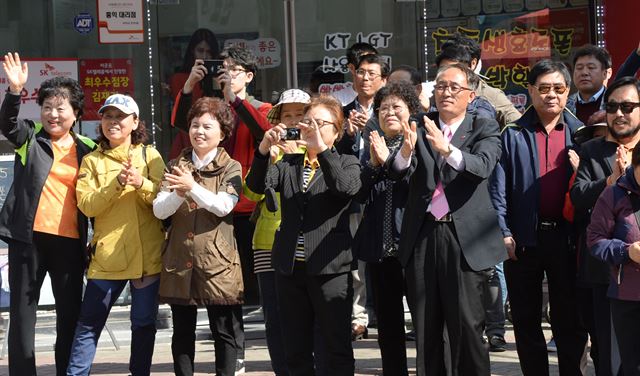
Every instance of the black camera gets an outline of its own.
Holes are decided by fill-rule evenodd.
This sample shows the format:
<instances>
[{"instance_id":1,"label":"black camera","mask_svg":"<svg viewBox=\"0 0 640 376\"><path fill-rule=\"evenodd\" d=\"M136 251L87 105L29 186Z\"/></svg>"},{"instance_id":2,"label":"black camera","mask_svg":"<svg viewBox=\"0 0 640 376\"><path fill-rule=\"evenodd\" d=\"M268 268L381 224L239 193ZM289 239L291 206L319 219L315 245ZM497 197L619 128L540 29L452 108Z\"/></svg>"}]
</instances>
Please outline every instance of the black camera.
<instances>
[{"instance_id":1,"label":"black camera","mask_svg":"<svg viewBox=\"0 0 640 376\"><path fill-rule=\"evenodd\" d=\"M204 60L204 64L203 64L207 70L207 75L219 76L222 73L221 70L224 69L224 60L218 59L214 59L210 60Z\"/></svg>"},{"instance_id":2,"label":"black camera","mask_svg":"<svg viewBox=\"0 0 640 376\"><path fill-rule=\"evenodd\" d=\"M300 140L300 129L298 128L286 128L281 134L281 139L286 141L293 140Z\"/></svg>"}]
</instances>

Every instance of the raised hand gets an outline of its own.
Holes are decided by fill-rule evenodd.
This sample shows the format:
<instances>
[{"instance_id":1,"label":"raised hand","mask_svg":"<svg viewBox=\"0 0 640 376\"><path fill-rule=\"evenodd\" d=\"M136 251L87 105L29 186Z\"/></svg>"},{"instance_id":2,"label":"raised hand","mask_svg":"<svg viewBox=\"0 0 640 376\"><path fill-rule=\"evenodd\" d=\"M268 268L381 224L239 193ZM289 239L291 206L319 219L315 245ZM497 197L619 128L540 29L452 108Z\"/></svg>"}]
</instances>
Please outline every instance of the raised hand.
<instances>
[{"instance_id":1,"label":"raised hand","mask_svg":"<svg viewBox=\"0 0 640 376\"><path fill-rule=\"evenodd\" d=\"M386 143L383 137L379 135L377 131L372 131L370 134L370 152L371 156L370 160L372 165L377 166L383 165L386 161L389 156L389 151L386 145Z\"/></svg>"},{"instance_id":2,"label":"raised hand","mask_svg":"<svg viewBox=\"0 0 640 376\"><path fill-rule=\"evenodd\" d=\"M613 171L611 175L607 179L607 184L611 185L615 184L619 177L624 174L625 169L627 165L627 154L626 150L623 145L619 145L616 151L616 157L614 165L612 166Z\"/></svg>"},{"instance_id":3,"label":"raised hand","mask_svg":"<svg viewBox=\"0 0 640 376\"><path fill-rule=\"evenodd\" d=\"M183 88L183 93L188 94L192 93L193 89L197 83L201 81L207 75L207 70L202 59L196 59L193 67L192 68L187 80L186 81Z\"/></svg>"},{"instance_id":4,"label":"raised hand","mask_svg":"<svg viewBox=\"0 0 640 376\"><path fill-rule=\"evenodd\" d=\"M400 151L401 155L406 159L409 159L414 150L417 139L417 125L415 121L411 121L410 125L403 122L402 127L403 125L403 133L404 137L402 145Z\"/></svg>"},{"instance_id":5,"label":"raised hand","mask_svg":"<svg viewBox=\"0 0 640 376\"><path fill-rule=\"evenodd\" d=\"M265 133L264 136L259 145L259 152L264 156L269 155L271 147L279 144L283 142L281 138L285 128L280 125L276 125Z\"/></svg>"},{"instance_id":6,"label":"raised hand","mask_svg":"<svg viewBox=\"0 0 640 376\"><path fill-rule=\"evenodd\" d=\"M130 160L122 164L122 169L120 173L117 178L121 185L130 185L137 189L141 188L143 184L143 178L140 173L135 166L134 167L132 163Z\"/></svg>"},{"instance_id":7,"label":"raised hand","mask_svg":"<svg viewBox=\"0 0 640 376\"><path fill-rule=\"evenodd\" d=\"M172 169L173 173L166 172L163 178L169 183L168 188L176 191L179 195L183 196L187 192L191 191L195 183L192 173L185 167L174 166Z\"/></svg>"},{"instance_id":8,"label":"raised hand","mask_svg":"<svg viewBox=\"0 0 640 376\"><path fill-rule=\"evenodd\" d=\"M571 148L568 152L568 155L571 166L574 172L577 171L579 165L580 159L579 155L573 150Z\"/></svg>"},{"instance_id":9,"label":"raised hand","mask_svg":"<svg viewBox=\"0 0 640 376\"><path fill-rule=\"evenodd\" d=\"M426 132L426 138L430 144L433 150L437 152L442 155L446 155L448 151L449 147L449 141L445 138L443 133L431 119L424 115L424 121Z\"/></svg>"},{"instance_id":10,"label":"raised hand","mask_svg":"<svg viewBox=\"0 0 640 376\"><path fill-rule=\"evenodd\" d=\"M8 80L11 93L15 94L19 94L22 90L27 80L28 76L28 66L26 62L21 64L19 55L16 51L15 53L9 53L4 56L3 67Z\"/></svg>"},{"instance_id":11,"label":"raised hand","mask_svg":"<svg viewBox=\"0 0 640 376\"><path fill-rule=\"evenodd\" d=\"M307 151L314 154L318 154L322 152L328 148L321 136L320 131L315 119L311 119L311 126L301 122L298 125L301 131L301 139L305 141L306 145Z\"/></svg>"}]
</instances>

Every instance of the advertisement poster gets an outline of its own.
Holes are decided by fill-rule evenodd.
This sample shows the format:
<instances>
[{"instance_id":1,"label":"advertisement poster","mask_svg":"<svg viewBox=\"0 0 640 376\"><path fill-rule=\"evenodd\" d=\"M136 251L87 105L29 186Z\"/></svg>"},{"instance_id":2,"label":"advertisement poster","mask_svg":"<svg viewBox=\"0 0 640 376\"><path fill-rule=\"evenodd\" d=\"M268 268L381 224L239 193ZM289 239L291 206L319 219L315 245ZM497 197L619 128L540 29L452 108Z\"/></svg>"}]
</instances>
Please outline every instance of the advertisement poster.
<instances>
[{"instance_id":1,"label":"advertisement poster","mask_svg":"<svg viewBox=\"0 0 640 376\"><path fill-rule=\"evenodd\" d=\"M280 66L281 62L281 49L280 44L276 38L259 38L254 40L238 39L227 39L224 44L225 46L234 45L251 50L256 57L259 69L274 68Z\"/></svg>"},{"instance_id":2,"label":"advertisement poster","mask_svg":"<svg viewBox=\"0 0 640 376\"><path fill-rule=\"evenodd\" d=\"M72 78L78 80L77 60L73 59L57 59L53 58L45 59L24 59L23 57L22 61L28 63L29 77L21 93L22 99L19 115L20 118L29 119L36 121L40 121L40 108L36 102L40 85L47 79L59 76ZM4 100L5 93L8 89L9 85L4 70L0 70L0 102Z\"/></svg>"},{"instance_id":3,"label":"advertisement poster","mask_svg":"<svg viewBox=\"0 0 640 376\"><path fill-rule=\"evenodd\" d=\"M99 28L99 43L104 44L113 44L144 43L144 38L143 5L141 0L97 0L98 30Z\"/></svg>"},{"instance_id":4,"label":"advertisement poster","mask_svg":"<svg viewBox=\"0 0 640 376\"><path fill-rule=\"evenodd\" d=\"M133 63L131 59L121 58L123 59L86 59L80 60L79 65L80 83L84 90L85 98L85 104L83 120L88 121L101 120L97 112L106 99L112 94L117 93L131 95L135 92L134 88L133 69Z\"/></svg>"},{"instance_id":5,"label":"advertisement poster","mask_svg":"<svg viewBox=\"0 0 640 376\"><path fill-rule=\"evenodd\" d=\"M567 8L565 9L551 10L523 13L508 13L486 16L481 25L468 23L461 27L458 19L449 19L438 24L431 32L430 49L434 54L428 61L435 61L435 54L439 53L441 45L455 32L459 32L479 41L482 47L482 73L489 84L505 91L520 110L527 106L526 90L528 72L533 64L543 58L554 58L569 62L574 50L590 42L589 27L589 12L587 8Z\"/></svg>"}]
</instances>

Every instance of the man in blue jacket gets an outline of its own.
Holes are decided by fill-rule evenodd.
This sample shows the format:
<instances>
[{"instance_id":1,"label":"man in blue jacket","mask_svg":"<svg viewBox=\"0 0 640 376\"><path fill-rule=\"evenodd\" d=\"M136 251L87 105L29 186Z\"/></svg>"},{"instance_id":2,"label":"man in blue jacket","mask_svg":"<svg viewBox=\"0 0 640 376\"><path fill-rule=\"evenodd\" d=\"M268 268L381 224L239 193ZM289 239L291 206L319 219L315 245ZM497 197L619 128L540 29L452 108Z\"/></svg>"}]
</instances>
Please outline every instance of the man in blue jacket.
<instances>
[{"instance_id":1,"label":"man in blue jacket","mask_svg":"<svg viewBox=\"0 0 640 376\"><path fill-rule=\"evenodd\" d=\"M573 147L572 135L583 124L565 108L572 77L563 62L543 60L532 67L528 77L528 90L532 105L519 120L505 128L502 134L502 157L492 176L491 189L492 200L499 216L499 222L510 259L504 264L518 354L523 375L549 375L546 344L541 325L543 276L547 276L552 317L552 331L557 344L560 375L580 374L580 362L587 339L586 331L579 326L575 298L575 260L568 245L569 233L567 224L563 220L562 211L572 172L568 157L568 150Z\"/></svg>"}]
</instances>

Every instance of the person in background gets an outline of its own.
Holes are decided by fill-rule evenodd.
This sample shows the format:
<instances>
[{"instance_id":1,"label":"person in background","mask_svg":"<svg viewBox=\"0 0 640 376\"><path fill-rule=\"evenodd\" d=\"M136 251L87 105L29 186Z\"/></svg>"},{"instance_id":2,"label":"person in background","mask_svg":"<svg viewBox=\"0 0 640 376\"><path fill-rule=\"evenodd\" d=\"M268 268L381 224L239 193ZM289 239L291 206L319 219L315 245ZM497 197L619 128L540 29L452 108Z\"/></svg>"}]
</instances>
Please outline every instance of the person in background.
<instances>
[{"instance_id":1,"label":"person in background","mask_svg":"<svg viewBox=\"0 0 640 376\"><path fill-rule=\"evenodd\" d=\"M90 261L87 270L87 284L77 325L67 372L68 376L89 375L99 338L111 308L128 283L131 291L131 350L129 369L133 376L149 375L155 340L158 305L157 299L161 267L161 250L164 240L163 224L153 214L152 205L160 186L165 166L161 156L154 148L144 145L147 135L144 124L140 119L139 108L133 98L120 94L112 94L98 111L102 116L98 136L99 147L83 159L79 172L76 192L78 207L86 216L94 219L94 235L91 242Z\"/></svg>"},{"instance_id":2,"label":"person in background","mask_svg":"<svg viewBox=\"0 0 640 376\"><path fill-rule=\"evenodd\" d=\"M535 64L528 75L528 92L533 104L515 124L507 126L502 133L502 157L493 174L491 188L493 204L497 211L504 242L510 258L504 264L517 350L523 375L549 375L547 347L541 325L542 299L542 283L545 273L548 283L552 332L557 344L560 374L580 374L582 357L587 341L587 333L579 323L576 298L575 257L569 244L569 227L563 217L564 201L573 172L568 153L574 146L573 134L583 124L565 108L572 77L563 62L544 59Z\"/></svg>"},{"instance_id":3,"label":"person in background","mask_svg":"<svg viewBox=\"0 0 640 376\"><path fill-rule=\"evenodd\" d=\"M348 72L350 73L355 86L355 72L361 57L368 54L378 54L378 51L371 44L363 42L357 42L350 46L346 51L346 55L347 63L346 67ZM350 85L346 85L343 89L339 91L332 92L331 95L338 99L344 107L345 106L352 102L357 96L358 94L354 87Z\"/></svg>"},{"instance_id":4,"label":"person in background","mask_svg":"<svg viewBox=\"0 0 640 376\"><path fill-rule=\"evenodd\" d=\"M274 268L272 264L272 251L275 234L281 223L280 204L277 211L272 212L267 209L264 194L255 194L245 183L243 192L247 198L258 203L256 207L257 211L256 228L253 238L254 260L254 271L257 276L264 316L266 337L272 368L276 376L284 376L289 375L286 364L282 334L282 326L277 299ZM302 90L296 89L289 89L282 93L278 102L266 116L274 126L278 124L283 128L295 128L304 117L304 107L310 102L310 96ZM300 141L291 140L271 147L270 152L271 163L275 163L283 158L285 154L304 153L304 149L300 149ZM279 195L275 194L279 203ZM317 344L320 338L315 338Z\"/></svg>"},{"instance_id":5,"label":"person in background","mask_svg":"<svg viewBox=\"0 0 640 376\"><path fill-rule=\"evenodd\" d=\"M260 102L248 94L247 87L254 79L258 69L257 60L250 50L233 45L225 48L219 57L224 60L224 67L215 80L222 89L224 99L231 107L235 117L234 126L230 135L221 145L233 159L241 163L243 176L247 173L253 158L255 146L263 137L265 131L271 128L266 116L272 106L268 103ZM255 226L249 219L255 207L255 203L242 196L233 210L234 232L240 254L245 292L245 303L258 302L257 278L253 275L251 242ZM202 60L196 59L189 76L182 89L177 95L172 116L172 125L188 132L189 126L186 122L187 114L191 106L196 84L208 76ZM242 312L239 308L234 314L236 339L239 351L237 369L238 373L244 369L244 330Z\"/></svg>"},{"instance_id":6,"label":"person in background","mask_svg":"<svg viewBox=\"0 0 640 376\"><path fill-rule=\"evenodd\" d=\"M618 174L617 169L623 167L623 172L613 184L606 186L596 202L587 231L587 245L594 256L610 265L610 279L608 293L612 320L622 362L622 374L627 375L640 375L640 359L637 352L640 347L640 328L637 324L640 317L640 186L640 149L635 147L631 153L631 165L629 167L628 152L616 155L614 173ZM640 129L640 81L628 76L614 82L605 92L606 100L607 122L610 126L610 131L622 132Z\"/></svg>"},{"instance_id":7,"label":"person in background","mask_svg":"<svg viewBox=\"0 0 640 376\"><path fill-rule=\"evenodd\" d=\"M304 119L298 124L306 149L304 154L287 154L274 165L270 167L270 148L281 142L286 130L278 125L266 133L256 152L250 172L246 178L247 187L253 192L263 193L268 187L280 193L281 205L281 223L275 236L272 253L272 264L275 270L276 288L287 367L290 375L314 375L314 326L318 323L326 356L326 375L353 375L355 370L350 328L353 297L352 274L355 264L351 249L352 239L349 224L349 207L352 199L360 189L360 168L357 158L351 155L340 155L333 146L343 131L343 114L341 104L330 95L313 98L306 107Z\"/></svg>"},{"instance_id":8,"label":"person in background","mask_svg":"<svg viewBox=\"0 0 640 376\"><path fill-rule=\"evenodd\" d=\"M618 104L633 98L639 80L627 76L613 82L603 94L608 136L585 143L580 150L580 163L574 184L571 190L571 198L574 203L576 223L580 228L578 245L581 257L579 259L578 281L589 294L583 298L584 308L582 312L586 326L592 336L591 355L598 375L617 375L619 366L615 361L619 353L615 338L619 333L614 332L608 319L611 315L610 300L606 295L610 285L609 268L606 262L594 257L588 252L586 230L590 222L594 220L593 209L598 199L606 187L615 185L617 180L624 175L625 168L631 164L632 152L640 140L640 122L633 119L634 111L629 107L618 110Z\"/></svg>"},{"instance_id":9,"label":"person in background","mask_svg":"<svg viewBox=\"0 0 640 376\"><path fill-rule=\"evenodd\" d=\"M587 44L575 51L573 58L573 80L578 91L569 96L567 103L567 109L576 115L579 120L585 124L591 115L596 112L604 109L603 95L606 89L606 85L612 74L612 63L611 56L605 48Z\"/></svg>"},{"instance_id":10,"label":"person in background","mask_svg":"<svg viewBox=\"0 0 640 376\"><path fill-rule=\"evenodd\" d=\"M421 105L414 86L406 82L397 82L386 85L377 92L374 103L374 110L385 136L379 135L377 131L371 132L370 149L363 151L367 160L361 171L362 188L355 199L365 205L363 217L354 240L354 252L360 260L365 261L370 274L370 286L374 296L374 309L377 317L378 341L382 357L383 375L408 376L406 349L403 300L406 290L406 284L403 269L397 256L403 216L408 192L408 178L397 182L388 178L385 166L392 160L392 156L399 148L403 139L403 124L408 125L410 117L421 111Z\"/></svg>"},{"instance_id":11,"label":"person in background","mask_svg":"<svg viewBox=\"0 0 640 376\"><path fill-rule=\"evenodd\" d=\"M215 59L219 54L219 47L217 39L214 33L210 29L202 28L195 31L192 35L187 46L181 67L178 72L172 75L170 79L170 90L171 98L176 98L188 79L193 66L197 60ZM179 130L175 137L170 149L169 156L170 160L175 159L181 152L185 148L190 146L190 140L187 132ZM214 96L214 81L212 76L207 80L202 80L197 84L193 86L192 100L196 100L203 96Z\"/></svg>"},{"instance_id":12,"label":"person in background","mask_svg":"<svg viewBox=\"0 0 640 376\"><path fill-rule=\"evenodd\" d=\"M192 146L183 150L179 157L169 162L162 189L153 203L154 214L160 219L172 219L164 254L159 291L160 302L171 304L173 326L172 349L175 375L193 375L196 334L197 308L202 305L206 308L214 341L216 374L222 376L234 376L237 354L233 324L233 307L243 303L243 288L241 266L233 231L232 210L238 201L242 184L240 164L229 157L228 153L218 144L229 136L233 127L234 117L230 108L219 98L203 97L195 102L187 117L190 128L189 134Z\"/></svg>"},{"instance_id":13,"label":"person in background","mask_svg":"<svg viewBox=\"0 0 640 376\"><path fill-rule=\"evenodd\" d=\"M56 376L64 375L68 364L74 330L80 311L85 263L84 250L86 245L88 222L86 217L77 207L75 188L81 159L95 148L95 142L73 132L72 128L82 117L84 94L79 82L66 77L56 77L43 82L38 91L37 103L40 107L40 123L18 118L24 88L29 76L27 63L22 63L17 52L4 55L3 66L9 87L0 109L0 131L16 149L12 186L7 194L0 215L0 237L8 243L10 302L9 310L10 324L8 336L9 352L8 366L9 376L36 375L35 346L35 331L38 303L45 274L49 273L56 306L56 329L55 360Z\"/></svg>"}]
</instances>

